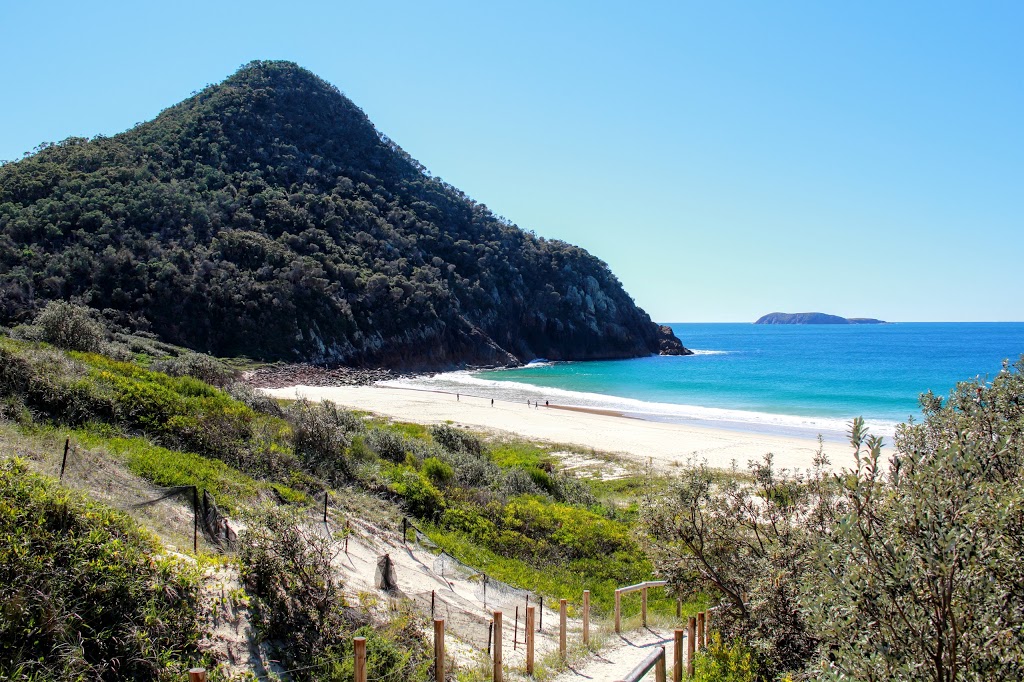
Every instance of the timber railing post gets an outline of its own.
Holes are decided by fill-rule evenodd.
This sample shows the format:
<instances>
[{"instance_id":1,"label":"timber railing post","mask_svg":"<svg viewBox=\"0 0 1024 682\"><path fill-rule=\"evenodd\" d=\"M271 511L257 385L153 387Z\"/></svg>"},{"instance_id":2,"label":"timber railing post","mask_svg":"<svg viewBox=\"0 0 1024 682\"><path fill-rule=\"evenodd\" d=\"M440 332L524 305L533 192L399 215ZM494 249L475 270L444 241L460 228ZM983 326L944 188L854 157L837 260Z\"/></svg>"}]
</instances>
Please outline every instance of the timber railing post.
<instances>
[{"instance_id":1,"label":"timber railing post","mask_svg":"<svg viewBox=\"0 0 1024 682\"><path fill-rule=\"evenodd\" d=\"M366 661L366 637L356 637L353 639L354 645L355 658L354 665L354 682L366 682L367 678Z\"/></svg>"},{"instance_id":2,"label":"timber railing post","mask_svg":"<svg viewBox=\"0 0 1024 682\"><path fill-rule=\"evenodd\" d=\"M589 645L589 630L590 608L590 591L586 589L583 593L583 620L582 624L583 630L583 641L584 645Z\"/></svg>"},{"instance_id":3,"label":"timber railing post","mask_svg":"<svg viewBox=\"0 0 1024 682\"><path fill-rule=\"evenodd\" d=\"M502 658L502 611L493 611L493 618L494 641L493 650L493 682L502 682L503 677Z\"/></svg>"},{"instance_id":4,"label":"timber railing post","mask_svg":"<svg viewBox=\"0 0 1024 682\"><path fill-rule=\"evenodd\" d=\"M645 627L647 626L647 613L648 593L648 589L645 585L641 590L641 610L642 626Z\"/></svg>"},{"instance_id":5,"label":"timber railing post","mask_svg":"<svg viewBox=\"0 0 1024 682\"><path fill-rule=\"evenodd\" d=\"M190 682L207 682L207 672L205 668L191 668L188 672Z\"/></svg>"},{"instance_id":6,"label":"timber railing post","mask_svg":"<svg viewBox=\"0 0 1024 682\"><path fill-rule=\"evenodd\" d=\"M696 617L690 617L688 621L687 638L687 675L692 677L694 674L694 663L696 636Z\"/></svg>"},{"instance_id":7,"label":"timber railing post","mask_svg":"<svg viewBox=\"0 0 1024 682\"><path fill-rule=\"evenodd\" d=\"M682 678L683 654L682 656L683 636L684 630L677 627L674 631L674 645L673 668L673 682L681 682Z\"/></svg>"},{"instance_id":8,"label":"timber railing post","mask_svg":"<svg viewBox=\"0 0 1024 682\"><path fill-rule=\"evenodd\" d=\"M528 605L526 615L526 632L525 636L526 642L526 670L527 674L532 676L534 671L534 637L535 607Z\"/></svg>"},{"instance_id":9,"label":"timber railing post","mask_svg":"<svg viewBox=\"0 0 1024 682\"><path fill-rule=\"evenodd\" d=\"M621 633L621 593L620 589L616 589L614 595L614 629L616 633Z\"/></svg>"},{"instance_id":10,"label":"timber railing post","mask_svg":"<svg viewBox=\"0 0 1024 682\"><path fill-rule=\"evenodd\" d=\"M666 662L665 647L661 647L660 655L655 664L655 676L656 682L666 682Z\"/></svg>"},{"instance_id":11,"label":"timber railing post","mask_svg":"<svg viewBox=\"0 0 1024 682\"><path fill-rule=\"evenodd\" d=\"M445 621L442 619L434 619L434 647L435 669L435 682L444 682L445 676L445 654L444 637Z\"/></svg>"},{"instance_id":12,"label":"timber railing post","mask_svg":"<svg viewBox=\"0 0 1024 682\"><path fill-rule=\"evenodd\" d=\"M705 612L702 611L697 614L697 623L696 644L698 649L704 648L705 642Z\"/></svg>"},{"instance_id":13,"label":"timber railing post","mask_svg":"<svg viewBox=\"0 0 1024 682\"><path fill-rule=\"evenodd\" d=\"M560 654L563 659L566 657L567 645L567 600L563 598L559 603L560 628L559 629L559 650Z\"/></svg>"},{"instance_id":14,"label":"timber railing post","mask_svg":"<svg viewBox=\"0 0 1024 682\"><path fill-rule=\"evenodd\" d=\"M705 612L704 642L703 643L706 649L709 644L710 640L711 618L711 608Z\"/></svg>"}]
</instances>

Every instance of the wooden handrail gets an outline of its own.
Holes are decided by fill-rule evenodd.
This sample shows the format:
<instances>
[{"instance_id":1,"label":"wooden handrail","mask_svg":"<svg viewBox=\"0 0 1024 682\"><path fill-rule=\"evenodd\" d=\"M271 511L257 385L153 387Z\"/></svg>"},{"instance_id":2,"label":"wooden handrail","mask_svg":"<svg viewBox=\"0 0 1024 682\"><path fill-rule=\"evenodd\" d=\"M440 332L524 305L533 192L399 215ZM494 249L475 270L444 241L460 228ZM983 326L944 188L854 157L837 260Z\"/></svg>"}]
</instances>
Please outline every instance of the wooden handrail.
<instances>
[{"instance_id":1,"label":"wooden handrail","mask_svg":"<svg viewBox=\"0 0 1024 682\"><path fill-rule=\"evenodd\" d=\"M653 666L655 671L656 682L666 682L665 646L663 646L652 652L631 671L618 682L639 682Z\"/></svg>"},{"instance_id":2,"label":"wooden handrail","mask_svg":"<svg viewBox=\"0 0 1024 682\"><path fill-rule=\"evenodd\" d=\"M617 588L620 594L640 590L645 588L662 587L666 586L669 582L666 580L659 580L657 581L648 581L629 586Z\"/></svg>"},{"instance_id":3,"label":"wooden handrail","mask_svg":"<svg viewBox=\"0 0 1024 682\"><path fill-rule=\"evenodd\" d=\"M663 587L668 584L668 580L659 580L655 581L648 581L641 583L616 589L614 594L615 600L614 611L614 629L616 633L621 632L621 596L626 593L637 591L642 591L642 623L645 627L647 623L647 589L655 587Z\"/></svg>"}]
</instances>

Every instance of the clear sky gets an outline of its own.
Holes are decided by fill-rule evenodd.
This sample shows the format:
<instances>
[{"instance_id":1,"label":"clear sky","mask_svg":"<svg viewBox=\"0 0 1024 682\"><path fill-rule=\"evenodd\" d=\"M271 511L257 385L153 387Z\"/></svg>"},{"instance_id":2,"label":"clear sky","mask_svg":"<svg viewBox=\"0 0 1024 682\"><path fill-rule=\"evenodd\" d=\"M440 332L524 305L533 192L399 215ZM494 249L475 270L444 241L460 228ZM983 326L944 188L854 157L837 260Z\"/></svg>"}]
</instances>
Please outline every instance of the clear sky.
<instances>
[{"instance_id":1,"label":"clear sky","mask_svg":"<svg viewBox=\"0 0 1024 682\"><path fill-rule=\"evenodd\" d=\"M634 299L658 321L750 321L769 311L815 311L898 320L1024 320L1024 2L422 2L19 2L0 0L0 159L16 159L42 141L121 132L255 59L291 59L334 84L366 112L374 123L427 168L525 229L581 245L610 264Z\"/></svg>"}]
</instances>

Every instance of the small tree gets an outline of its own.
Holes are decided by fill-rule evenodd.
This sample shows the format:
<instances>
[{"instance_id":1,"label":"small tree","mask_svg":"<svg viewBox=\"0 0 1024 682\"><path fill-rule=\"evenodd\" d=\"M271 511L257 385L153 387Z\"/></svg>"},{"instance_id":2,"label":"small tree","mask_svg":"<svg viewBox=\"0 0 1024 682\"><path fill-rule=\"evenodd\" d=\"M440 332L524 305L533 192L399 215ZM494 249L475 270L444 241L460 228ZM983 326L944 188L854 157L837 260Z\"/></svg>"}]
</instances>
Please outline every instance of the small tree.
<instances>
[{"instance_id":1,"label":"small tree","mask_svg":"<svg viewBox=\"0 0 1024 682\"><path fill-rule=\"evenodd\" d=\"M858 470L837 478L850 510L819 543L819 581L803 596L803 610L828 647L823 651L827 670L837 679L951 681L955 680L1024 679L1024 496L1020 490L1024 381L1007 366L989 386L979 383L960 383L946 404L929 393L922 398L926 422L899 427L896 440L897 452L884 479L876 447L859 448L864 435L859 423L853 437L858 457Z\"/></svg>"},{"instance_id":2,"label":"small tree","mask_svg":"<svg viewBox=\"0 0 1024 682\"><path fill-rule=\"evenodd\" d=\"M98 351L106 336L106 327L93 317L93 312L88 307L61 300L53 300L37 315L34 322L41 330L43 340L64 349L92 352Z\"/></svg>"}]
</instances>

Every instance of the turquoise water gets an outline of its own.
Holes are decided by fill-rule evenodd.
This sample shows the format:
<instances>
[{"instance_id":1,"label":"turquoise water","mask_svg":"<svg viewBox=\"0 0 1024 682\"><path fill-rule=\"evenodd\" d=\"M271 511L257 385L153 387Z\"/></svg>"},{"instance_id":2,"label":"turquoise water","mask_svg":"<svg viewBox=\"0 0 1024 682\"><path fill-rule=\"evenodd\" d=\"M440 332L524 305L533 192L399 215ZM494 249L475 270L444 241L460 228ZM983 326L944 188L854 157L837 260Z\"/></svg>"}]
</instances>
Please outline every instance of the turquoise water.
<instances>
[{"instance_id":1,"label":"turquoise water","mask_svg":"<svg viewBox=\"0 0 1024 682\"><path fill-rule=\"evenodd\" d=\"M685 357L654 357L617 361L553 363L512 370L443 374L426 381L432 388L518 401L537 400L561 404L619 410L632 415L655 420L711 422L718 426L777 431L817 430L833 437L843 433L850 418L863 415L876 432L891 433L896 423L919 415L917 396L928 389L944 396L959 381L990 377L999 371L1005 358L1014 361L1024 352L1024 323L908 323L877 325L760 325L744 324L672 324L675 334L698 354Z\"/></svg>"}]
</instances>

